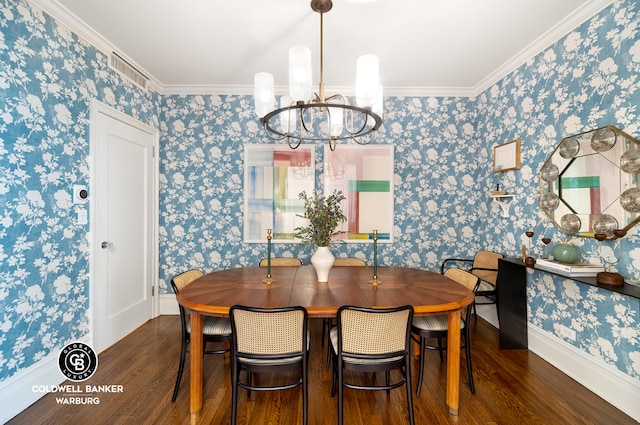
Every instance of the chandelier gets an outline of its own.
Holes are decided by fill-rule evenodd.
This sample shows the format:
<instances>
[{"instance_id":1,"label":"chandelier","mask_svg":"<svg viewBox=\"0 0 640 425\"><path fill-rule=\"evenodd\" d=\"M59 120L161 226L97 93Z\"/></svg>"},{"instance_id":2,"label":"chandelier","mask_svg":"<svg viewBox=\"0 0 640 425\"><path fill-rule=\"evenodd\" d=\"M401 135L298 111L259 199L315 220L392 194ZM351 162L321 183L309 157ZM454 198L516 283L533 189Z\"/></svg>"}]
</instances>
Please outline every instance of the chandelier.
<instances>
[{"instance_id":1,"label":"chandelier","mask_svg":"<svg viewBox=\"0 0 640 425\"><path fill-rule=\"evenodd\" d=\"M289 50L289 95L285 95L280 98L279 107L275 107L274 84L273 75L265 72L255 73L254 88L255 110L268 137L277 141L286 139L290 149L296 149L303 140L312 141L327 141L331 150L334 150L338 141L350 139L360 144L369 144L382 123L382 87L379 83L378 58L373 55L364 55L358 58L356 74L356 105L350 104L348 98L340 93L325 97L323 75L323 15L332 9L332 0L311 0L311 9L320 14L320 80L317 94L312 92L311 52L307 47L297 46Z\"/></svg>"}]
</instances>

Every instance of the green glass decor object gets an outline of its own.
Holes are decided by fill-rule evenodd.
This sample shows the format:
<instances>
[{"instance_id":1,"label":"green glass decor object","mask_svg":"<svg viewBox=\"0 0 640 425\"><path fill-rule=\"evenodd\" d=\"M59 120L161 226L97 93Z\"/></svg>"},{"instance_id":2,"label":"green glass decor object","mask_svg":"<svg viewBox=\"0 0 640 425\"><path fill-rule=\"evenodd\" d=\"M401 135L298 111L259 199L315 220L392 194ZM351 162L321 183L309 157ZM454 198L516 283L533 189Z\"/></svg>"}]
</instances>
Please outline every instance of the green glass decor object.
<instances>
[{"instance_id":1,"label":"green glass decor object","mask_svg":"<svg viewBox=\"0 0 640 425\"><path fill-rule=\"evenodd\" d=\"M581 253L580 248L574 245L566 243L559 243L554 246L552 253L555 260L561 263L570 264L576 263L580 258Z\"/></svg>"}]
</instances>

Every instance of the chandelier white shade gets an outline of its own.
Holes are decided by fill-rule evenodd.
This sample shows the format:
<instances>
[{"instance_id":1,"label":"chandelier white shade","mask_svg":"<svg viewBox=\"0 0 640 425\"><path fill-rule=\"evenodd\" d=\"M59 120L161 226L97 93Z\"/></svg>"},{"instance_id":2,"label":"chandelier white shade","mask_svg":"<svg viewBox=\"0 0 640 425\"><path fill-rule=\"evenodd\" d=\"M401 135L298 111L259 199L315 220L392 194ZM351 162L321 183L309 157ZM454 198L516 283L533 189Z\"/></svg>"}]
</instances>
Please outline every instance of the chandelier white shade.
<instances>
[{"instance_id":1,"label":"chandelier white shade","mask_svg":"<svg viewBox=\"0 0 640 425\"><path fill-rule=\"evenodd\" d=\"M261 117L265 115L274 108L274 82L273 75L265 72L260 72L255 74L254 79L254 94L255 108L257 115Z\"/></svg>"},{"instance_id":2,"label":"chandelier white shade","mask_svg":"<svg viewBox=\"0 0 640 425\"><path fill-rule=\"evenodd\" d=\"M268 137L275 140L286 140L292 149L297 148L303 140L312 141L328 141L332 151L339 140L351 139L360 144L369 144L382 123L383 92L379 80L379 62L376 56L367 54L358 58L356 69L356 105L350 104L348 98L340 93L325 97L323 75L323 14L332 8L332 0L311 0L311 8L320 14L320 80L317 92L313 92L312 84L313 78L310 49L303 46L292 47L289 51L289 95L281 97L276 108L273 76L265 72L255 73L254 88L255 110Z\"/></svg>"},{"instance_id":3,"label":"chandelier white shade","mask_svg":"<svg viewBox=\"0 0 640 425\"><path fill-rule=\"evenodd\" d=\"M312 90L312 77L311 52L309 48L302 46L296 46L289 49L289 90L292 101L306 101L311 98Z\"/></svg>"},{"instance_id":4,"label":"chandelier white shade","mask_svg":"<svg viewBox=\"0 0 640 425\"><path fill-rule=\"evenodd\" d=\"M358 105L364 107L371 107L376 103L379 89L379 61L377 56L369 54L358 57L357 63L356 90L356 100Z\"/></svg>"}]
</instances>

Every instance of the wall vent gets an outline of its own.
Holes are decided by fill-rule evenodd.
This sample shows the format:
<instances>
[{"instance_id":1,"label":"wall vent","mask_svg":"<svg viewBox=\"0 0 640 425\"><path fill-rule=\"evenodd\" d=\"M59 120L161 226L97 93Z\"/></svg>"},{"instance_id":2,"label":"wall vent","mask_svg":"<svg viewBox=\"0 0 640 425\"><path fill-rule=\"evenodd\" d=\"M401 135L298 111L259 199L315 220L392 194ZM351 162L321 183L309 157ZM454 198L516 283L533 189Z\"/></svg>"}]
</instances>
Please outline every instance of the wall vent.
<instances>
[{"instance_id":1,"label":"wall vent","mask_svg":"<svg viewBox=\"0 0 640 425\"><path fill-rule=\"evenodd\" d=\"M110 59L110 63L111 67L136 84L142 88L146 90L148 87L150 82L149 78L137 69L130 64L115 52L112 52Z\"/></svg>"}]
</instances>

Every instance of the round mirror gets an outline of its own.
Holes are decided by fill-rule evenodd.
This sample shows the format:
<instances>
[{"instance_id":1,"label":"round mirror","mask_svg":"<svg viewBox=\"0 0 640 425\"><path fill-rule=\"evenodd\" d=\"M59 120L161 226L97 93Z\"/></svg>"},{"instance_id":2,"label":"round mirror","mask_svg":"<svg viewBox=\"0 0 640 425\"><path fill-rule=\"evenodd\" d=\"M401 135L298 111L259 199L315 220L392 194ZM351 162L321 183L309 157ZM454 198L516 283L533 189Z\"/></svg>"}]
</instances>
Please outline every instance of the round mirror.
<instances>
[{"instance_id":1,"label":"round mirror","mask_svg":"<svg viewBox=\"0 0 640 425\"><path fill-rule=\"evenodd\" d=\"M540 206L553 222L567 235L593 237L597 233L606 234L608 238L613 239L617 237L612 230L621 229L627 230L640 221L640 185L637 180L640 169L640 142L613 126L608 126L563 138L540 170Z\"/></svg>"}]
</instances>

